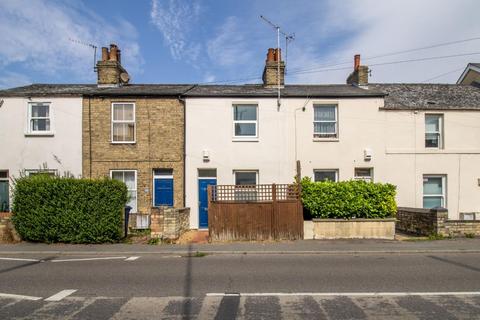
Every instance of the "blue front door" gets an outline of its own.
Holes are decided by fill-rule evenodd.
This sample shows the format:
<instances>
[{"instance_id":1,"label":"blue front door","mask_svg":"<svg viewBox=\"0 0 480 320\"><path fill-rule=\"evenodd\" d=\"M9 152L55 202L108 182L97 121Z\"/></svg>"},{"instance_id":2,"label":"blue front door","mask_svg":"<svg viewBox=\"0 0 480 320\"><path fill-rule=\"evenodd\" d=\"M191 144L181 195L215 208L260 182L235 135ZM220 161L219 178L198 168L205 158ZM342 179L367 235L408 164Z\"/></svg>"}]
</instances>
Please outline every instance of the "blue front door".
<instances>
[{"instance_id":1,"label":"blue front door","mask_svg":"<svg viewBox=\"0 0 480 320\"><path fill-rule=\"evenodd\" d=\"M202 228L208 228L208 194L207 187L210 185L216 185L216 179L199 179L199 227Z\"/></svg>"},{"instance_id":2,"label":"blue front door","mask_svg":"<svg viewBox=\"0 0 480 320\"><path fill-rule=\"evenodd\" d=\"M173 206L173 200L174 196L173 189L173 178L155 178L154 183L154 206Z\"/></svg>"}]
</instances>

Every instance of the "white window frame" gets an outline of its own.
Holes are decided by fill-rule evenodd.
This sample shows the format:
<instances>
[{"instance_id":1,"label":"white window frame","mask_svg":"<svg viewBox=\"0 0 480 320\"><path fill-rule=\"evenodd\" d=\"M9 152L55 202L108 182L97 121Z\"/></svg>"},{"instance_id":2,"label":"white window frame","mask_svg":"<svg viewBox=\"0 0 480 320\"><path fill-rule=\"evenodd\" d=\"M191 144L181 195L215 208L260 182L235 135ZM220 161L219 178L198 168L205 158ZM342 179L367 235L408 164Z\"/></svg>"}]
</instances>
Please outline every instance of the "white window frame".
<instances>
[{"instance_id":1,"label":"white window frame","mask_svg":"<svg viewBox=\"0 0 480 320\"><path fill-rule=\"evenodd\" d=\"M129 191L135 191L136 196L135 199L135 203L136 211L134 212L132 211L131 213L138 213L138 187L137 170L131 169L112 169L114 170L110 170L110 178L113 179L113 172L134 172L135 182L135 189L128 189L128 186L127 189Z\"/></svg>"},{"instance_id":2,"label":"white window frame","mask_svg":"<svg viewBox=\"0 0 480 320\"><path fill-rule=\"evenodd\" d=\"M313 103L313 138L316 140L338 140L339 136L338 113L338 104L336 103ZM335 123L335 136L333 137L325 137L317 136L315 135L320 135L320 133L316 133L315 130L315 123ZM331 107L334 106L335 108L335 120L327 120L315 121L315 108L330 107Z\"/></svg>"},{"instance_id":3,"label":"white window frame","mask_svg":"<svg viewBox=\"0 0 480 320\"><path fill-rule=\"evenodd\" d=\"M354 170L354 180L360 180L368 182L374 182L374 168L372 167L355 167ZM358 169L368 169L370 172L370 176L365 177L357 176L356 174L356 170Z\"/></svg>"},{"instance_id":4,"label":"white window frame","mask_svg":"<svg viewBox=\"0 0 480 320\"><path fill-rule=\"evenodd\" d=\"M58 170L56 169L25 169L25 172L26 176L29 176L33 174L38 174L45 173L50 175L57 176L58 172Z\"/></svg>"},{"instance_id":5,"label":"white window frame","mask_svg":"<svg viewBox=\"0 0 480 320\"><path fill-rule=\"evenodd\" d=\"M258 138L258 130L259 114L259 110L258 103L253 102L251 103L244 102L246 103L233 103L232 106L232 117L233 121L232 126L232 135L235 141L236 140L257 140ZM256 120L235 120L235 106L253 107L255 108L256 114ZM255 124L255 136L237 135L235 133L235 126L237 123L240 124Z\"/></svg>"},{"instance_id":6,"label":"white window frame","mask_svg":"<svg viewBox=\"0 0 480 320\"><path fill-rule=\"evenodd\" d=\"M27 111L27 124L25 133L28 135L50 136L54 135L54 131L53 127L54 123L52 108L51 102L35 101L33 102L28 102ZM49 116L47 117L37 117L33 118L32 113L32 107L36 105L44 105L48 106L48 110ZM49 120L50 128L49 130L33 130L32 121L32 120L36 120L34 119L47 119Z\"/></svg>"},{"instance_id":7,"label":"white window frame","mask_svg":"<svg viewBox=\"0 0 480 320\"><path fill-rule=\"evenodd\" d=\"M256 181L255 185L258 185L259 179L259 171L257 170L233 170L233 183L236 187L237 186L236 181L236 173L255 173Z\"/></svg>"},{"instance_id":8,"label":"white window frame","mask_svg":"<svg viewBox=\"0 0 480 320\"><path fill-rule=\"evenodd\" d=\"M337 169L314 169L313 172L313 181L318 182L315 179L315 173L320 172L334 172L335 174L335 180L332 182L338 182L339 176L339 170Z\"/></svg>"},{"instance_id":9,"label":"white window frame","mask_svg":"<svg viewBox=\"0 0 480 320\"><path fill-rule=\"evenodd\" d=\"M426 113L425 116L425 148L428 149L443 149L444 147L444 116L443 114L431 113ZM427 131L426 124L426 120L428 116L433 116L438 117L438 122L439 131ZM437 134L438 136L438 147L427 147L426 144L426 138L427 134Z\"/></svg>"},{"instance_id":10,"label":"white window frame","mask_svg":"<svg viewBox=\"0 0 480 320\"><path fill-rule=\"evenodd\" d=\"M443 174L424 174L422 178L422 208L423 206L423 201L425 197L442 197L441 205L443 208L447 208L447 200L446 185L447 175ZM425 194L423 188L424 190L424 179L426 178L441 178L442 184L442 193L441 195L435 194Z\"/></svg>"},{"instance_id":11,"label":"white window frame","mask_svg":"<svg viewBox=\"0 0 480 320\"><path fill-rule=\"evenodd\" d=\"M136 121L136 103L127 101L128 102L113 102L111 105L111 143L114 144L135 144L136 142L136 128L137 130ZM134 134L133 141L114 141L114 130L113 128L115 123L119 123L128 124L133 123L134 127ZM133 105L133 120L114 120L114 106L117 105L124 105L127 104Z\"/></svg>"}]
</instances>

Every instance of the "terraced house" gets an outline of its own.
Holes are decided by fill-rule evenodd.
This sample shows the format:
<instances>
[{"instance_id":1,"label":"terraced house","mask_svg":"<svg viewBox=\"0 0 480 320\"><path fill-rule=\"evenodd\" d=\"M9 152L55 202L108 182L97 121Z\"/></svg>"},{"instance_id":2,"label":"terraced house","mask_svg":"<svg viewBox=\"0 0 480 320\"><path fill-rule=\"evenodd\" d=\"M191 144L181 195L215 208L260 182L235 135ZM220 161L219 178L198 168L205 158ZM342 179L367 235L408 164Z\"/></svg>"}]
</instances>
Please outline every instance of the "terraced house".
<instances>
[{"instance_id":1,"label":"terraced house","mask_svg":"<svg viewBox=\"0 0 480 320\"><path fill-rule=\"evenodd\" d=\"M184 104L180 96L192 86L185 85L128 85L129 76L121 65L120 50L115 46L111 46L110 50L102 47L102 59L97 64L98 81L97 88L84 95L82 117L83 121L82 144L83 177L99 177L106 176L123 181L127 186L130 197L129 204L132 213L137 214L135 225L140 228L149 227L149 218L152 208L161 207L184 207Z\"/></svg>"},{"instance_id":2,"label":"terraced house","mask_svg":"<svg viewBox=\"0 0 480 320\"><path fill-rule=\"evenodd\" d=\"M0 91L0 143L5 151L0 158L0 203L2 210L9 210L8 177L23 169L33 173L43 167L53 172L66 171L86 177L110 177L126 182L130 196L129 205L136 216L135 227L144 228L150 225L149 216L160 208L191 208L189 224L191 228L208 228L207 186L213 184L245 185L250 184L291 183L295 176L308 176L317 181L328 180L336 181L354 179L392 183L398 187L397 201L399 206L432 208L440 206L448 209L450 219L480 219L480 104L480 88L476 85L448 84L371 84L368 80L368 66L362 65L359 56L355 56L353 69L345 84L325 85L291 85L285 83L284 64L279 50L269 49L263 72L263 82L258 84L230 85L200 85L130 84L128 74L121 64L120 50L114 45L102 49L102 59L97 63L98 83L88 85L40 84Z\"/></svg>"}]
</instances>

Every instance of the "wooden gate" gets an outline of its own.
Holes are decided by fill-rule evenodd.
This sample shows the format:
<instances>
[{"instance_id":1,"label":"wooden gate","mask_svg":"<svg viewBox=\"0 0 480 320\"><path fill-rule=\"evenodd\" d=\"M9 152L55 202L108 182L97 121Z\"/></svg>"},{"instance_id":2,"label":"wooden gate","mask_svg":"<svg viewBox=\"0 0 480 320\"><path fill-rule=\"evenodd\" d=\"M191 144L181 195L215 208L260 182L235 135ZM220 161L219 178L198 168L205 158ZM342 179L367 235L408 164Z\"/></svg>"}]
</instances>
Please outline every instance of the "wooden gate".
<instances>
[{"instance_id":1,"label":"wooden gate","mask_svg":"<svg viewBox=\"0 0 480 320\"><path fill-rule=\"evenodd\" d=\"M208 218L209 234L212 240L264 240L273 239L277 240L284 239L290 240L303 239L303 208L301 203L299 186L291 184L265 184L261 185L220 185L208 187Z\"/></svg>"}]
</instances>

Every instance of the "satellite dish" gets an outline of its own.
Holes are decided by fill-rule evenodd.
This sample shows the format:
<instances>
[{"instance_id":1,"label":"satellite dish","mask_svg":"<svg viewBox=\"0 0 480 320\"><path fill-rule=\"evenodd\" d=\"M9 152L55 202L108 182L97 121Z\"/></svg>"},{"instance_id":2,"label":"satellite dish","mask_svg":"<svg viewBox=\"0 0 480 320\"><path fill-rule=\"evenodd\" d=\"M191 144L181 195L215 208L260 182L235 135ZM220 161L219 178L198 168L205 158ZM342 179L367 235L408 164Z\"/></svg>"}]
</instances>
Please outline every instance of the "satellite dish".
<instances>
[{"instance_id":1,"label":"satellite dish","mask_svg":"<svg viewBox=\"0 0 480 320\"><path fill-rule=\"evenodd\" d=\"M129 73L124 72L120 74L120 80L124 83L128 83L130 79L130 78L128 74Z\"/></svg>"}]
</instances>

